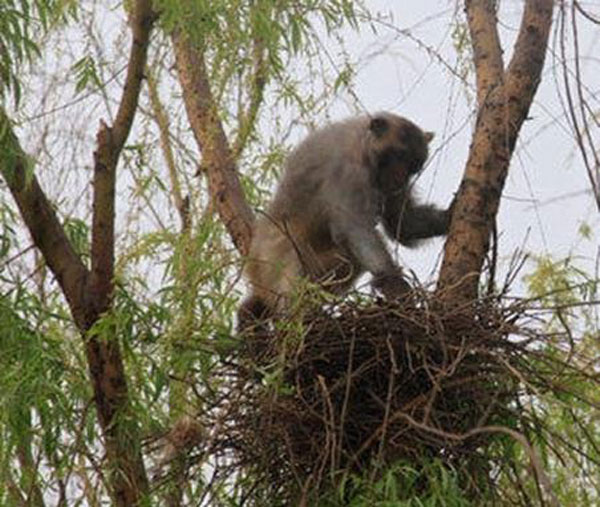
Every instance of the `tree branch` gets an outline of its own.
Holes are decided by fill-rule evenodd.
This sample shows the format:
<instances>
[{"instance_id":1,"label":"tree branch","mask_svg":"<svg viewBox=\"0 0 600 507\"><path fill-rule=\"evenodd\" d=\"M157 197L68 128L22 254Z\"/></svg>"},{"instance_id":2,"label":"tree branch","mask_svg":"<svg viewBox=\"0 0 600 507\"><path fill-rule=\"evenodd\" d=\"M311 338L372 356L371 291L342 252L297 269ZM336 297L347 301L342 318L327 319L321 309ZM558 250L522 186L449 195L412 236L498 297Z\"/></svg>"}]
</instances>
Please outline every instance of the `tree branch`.
<instances>
[{"instance_id":1,"label":"tree branch","mask_svg":"<svg viewBox=\"0 0 600 507\"><path fill-rule=\"evenodd\" d=\"M466 0L465 7L473 50L476 72L478 104L481 106L493 88L502 84L504 68L501 47L497 27L496 4L495 0Z\"/></svg>"},{"instance_id":2,"label":"tree branch","mask_svg":"<svg viewBox=\"0 0 600 507\"><path fill-rule=\"evenodd\" d=\"M520 129L527 115L540 81L552 18L553 0L527 0L520 29L510 66L496 86L489 77L496 74L501 57L501 48L491 41L495 35L483 34L481 26L496 33L495 14L490 8L473 10L478 1L472 0L466 3L472 9L469 23L475 25L471 27L476 63L479 104L478 118L464 176L456 198L438 284L438 291L447 301L455 303L477 299L480 273L488 249L510 161ZM485 45L492 54L480 49Z\"/></svg>"},{"instance_id":3,"label":"tree branch","mask_svg":"<svg viewBox=\"0 0 600 507\"><path fill-rule=\"evenodd\" d=\"M151 29L155 17L149 0L136 0L131 18L133 38L124 90L114 125L109 127L103 123L98 134L98 145L94 157L94 192L92 238L92 269L90 273L74 250L48 201L33 174L29 174L27 158L23 152L4 112L0 109L0 122L5 134L1 140L5 147L0 167L29 231L62 289L77 325L86 340L86 355L92 381L99 422L103 432L111 472L109 482L115 505L124 506L137 505L148 493L148 483L141 453L137 423L131 416L131 407L124 368L118 339L114 336L99 335L89 331L111 304L113 292L114 262L114 209L116 165L132 124L139 98Z\"/></svg>"},{"instance_id":4,"label":"tree branch","mask_svg":"<svg viewBox=\"0 0 600 507\"><path fill-rule=\"evenodd\" d=\"M221 122L219 118L215 100L211 91L203 54L192 46L181 31L175 30L172 35L178 73L183 92L183 96L188 117L197 142L202 152L202 165L207 171L210 193L221 217L237 249L244 255L248 252L252 235L253 213L245 199L235 165L234 159Z\"/></svg>"},{"instance_id":5,"label":"tree branch","mask_svg":"<svg viewBox=\"0 0 600 507\"><path fill-rule=\"evenodd\" d=\"M94 190L91 258L92 264L90 286L93 304L98 315L109 307L113 289L114 267L114 204L116 167L120 154L131 129L137 106L143 78L151 29L156 16L152 9L150 0L137 0L130 18L133 39L130 52L126 78L121 99L114 124L110 128L103 121L97 136L97 149L94 154L94 177L93 186Z\"/></svg>"},{"instance_id":6,"label":"tree branch","mask_svg":"<svg viewBox=\"0 0 600 507\"><path fill-rule=\"evenodd\" d=\"M67 300L77 326L82 330L86 320L86 310L83 296L85 291L88 275L87 269L75 251L57 217L55 212L41 188L35 175L28 170L29 161L24 153L3 109L0 109L0 130L4 132L2 156L0 160L1 171L36 246L41 252Z\"/></svg>"},{"instance_id":7,"label":"tree branch","mask_svg":"<svg viewBox=\"0 0 600 507\"><path fill-rule=\"evenodd\" d=\"M522 93L535 93L535 88L539 83L544 61L552 19L553 9L553 2L546 0L526 0L518 36L514 46L513 55L507 70L507 79L514 79L518 77L526 78L527 85L517 90Z\"/></svg>"},{"instance_id":8,"label":"tree branch","mask_svg":"<svg viewBox=\"0 0 600 507\"><path fill-rule=\"evenodd\" d=\"M84 331L88 330L110 306L113 298L115 245L114 239L116 167L123 147L129 134L137 108L144 74L151 31L156 16L152 9L151 0L136 0L130 18L132 41L125 83L114 124L110 127L103 122L97 136L97 148L94 154L93 209L91 265L91 272L86 293L89 321ZM118 339L114 336L99 336L90 332L86 342L86 354L94 389L96 408L105 439L107 453L111 468L110 483L115 504L122 506L138 505L148 492L148 481L145 470L139 440L137 422L131 415L131 406L125 372Z\"/></svg>"},{"instance_id":9,"label":"tree branch","mask_svg":"<svg viewBox=\"0 0 600 507\"><path fill-rule=\"evenodd\" d=\"M181 222L182 231L188 230L190 224L189 198L183 196L172 146L169 136L169 119L166 111L161 102L159 95L157 82L150 69L147 69L147 80L149 96L153 115L159 131L160 143L162 152L168 171L171 186L170 193Z\"/></svg>"},{"instance_id":10,"label":"tree branch","mask_svg":"<svg viewBox=\"0 0 600 507\"><path fill-rule=\"evenodd\" d=\"M250 101L246 112L241 115L239 131L233 145L233 156L234 160L238 160L245 147L257 117L259 109L264 97L264 90L267 82L268 74L268 66L264 41L258 35L253 38L253 58L254 66L250 84Z\"/></svg>"}]
</instances>

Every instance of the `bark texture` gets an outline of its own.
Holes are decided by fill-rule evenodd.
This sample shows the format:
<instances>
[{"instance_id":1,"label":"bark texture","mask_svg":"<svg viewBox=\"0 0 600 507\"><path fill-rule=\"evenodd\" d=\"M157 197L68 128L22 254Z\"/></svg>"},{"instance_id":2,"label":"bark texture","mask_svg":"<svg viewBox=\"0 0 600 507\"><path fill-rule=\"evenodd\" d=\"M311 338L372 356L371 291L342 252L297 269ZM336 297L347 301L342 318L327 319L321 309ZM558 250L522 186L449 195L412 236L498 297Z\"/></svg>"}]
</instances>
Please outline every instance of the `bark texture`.
<instances>
[{"instance_id":1,"label":"bark texture","mask_svg":"<svg viewBox=\"0 0 600 507\"><path fill-rule=\"evenodd\" d=\"M494 0L466 0L465 5L473 49L477 80L478 116L464 176L457 194L438 284L438 292L449 303L462 303L477 299L480 274L489 245L510 161L521 126L526 118L541 78L552 18L553 0L526 0L519 32L511 60L506 71L503 65L501 48L498 35Z\"/></svg>"},{"instance_id":2,"label":"bark texture","mask_svg":"<svg viewBox=\"0 0 600 507\"><path fill-rule=\"evenodd\" d=\"M88 270L75 251L36 178L28 169L28 160L21 148L4 112L0 110L0 124L6 128L5 145L10 154L0 164L3 175L34 241L65 295L75 322L85 341L86 355L94 392L94 399L104 438L109 470L109 485L115 506L132 506L140 504L148 493L148 483L142 457L138 430L131 416L131 406L118 337L114 336L101 336L91 331L93 326L110 307L113 299L115 186L117 161L131 128L137 107L152 25L156 17L152 9L150 0L137 0L133 6L130 21L133 36L124 88L114 124L110 126L102 123L97 138L97 148L94 154L93 208L91 270Z\"/></svg>"},{"instance_id":3,"label":"bark texture","mask_svg":"<svg viewBox=\"0 0 600 507\"><path fill-rule=\"evenodd\" d=\"M210 194L222 220L236 247L244 255L248 253L252 234L253 214L245 198L237 172L233 153L230 147L218 114L217 106L210 87L204 56L199 49L191 45L183 32L176 30L171 34L176 58L176 64L187 114L195 137L202 154L202 166L207 172Z\"/></svg>"}]
</instances>

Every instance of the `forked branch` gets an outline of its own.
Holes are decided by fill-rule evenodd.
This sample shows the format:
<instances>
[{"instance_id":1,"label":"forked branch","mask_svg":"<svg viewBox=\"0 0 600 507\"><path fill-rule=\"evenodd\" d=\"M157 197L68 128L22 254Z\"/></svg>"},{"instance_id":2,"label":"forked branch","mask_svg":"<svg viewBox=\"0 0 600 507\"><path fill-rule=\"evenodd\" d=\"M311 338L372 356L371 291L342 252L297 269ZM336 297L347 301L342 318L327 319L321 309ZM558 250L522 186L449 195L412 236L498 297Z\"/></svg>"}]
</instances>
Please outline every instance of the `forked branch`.
<instances>
[{"instance_id":1,"label":"forked branch","mask_svg":"<svg viewBox=\"0 0 600 507\"><path fill-rule=\"evenodd\" d=\"M114 210L116 169L120 154L131 129L137 106L143 78L151 29L156 16L152 9L150 0L137 0L130 17L133 38L131 46L125 82L114 125L109 126L102 122L97 137L97 148L94 154L94 161L92 245L91 257L92 263L90 286L93 296L93 304L98 314L108 309L113 289L114 267Z\"/></svg>"},{"instance_id":2,"label":"forked branch","mask_svg":"<svg viewBox=\"0 0 600 507\"><path fill-rule=\"evenodd\" d=\"M67 300L75 322L85 339L86 355L94 390L94 399L104 438L109 470L108 483L115 505L124 506L139 505L148 492L148 483L141 453L137 427L130 414L131 406L119 342L114 336L101 337L89 332L105 311L109 309L113 295L114 259L114 214L116 167L122 149L129 134L137 108L152 25L156 17L152 9L150 0L137 0L132 8L131 23L133 38L125 83L115 122L111 127L102 123L98 136L98 145L94 157L94 193L92 239L92 268L89 272L71 244L52 207L34 176L28 169L29 162L20 145L4 112L0 109L0 123L5 133L2 139L5 155L0 162L1 170L35 243L58 282Z\"/></svg>"},{"instance_id":3,"label":"forked branch","mask_svg":"<svg viewBox=\"0 0 600 507\"><path fill-rule=\"evenodd\" d=\"M480 273L489 245L510 161L520 129L527 115L540 81L552 18L553 0L526 0L521 25L511 61L506 71L501 72L501 51L496 32L496 19L493 0L470 0L466 3L474 53L478 90L478 118L463 179L457 194L437 289L447 302L457 303L473 301L477 298Z\"/></svg>"}]
</instances>

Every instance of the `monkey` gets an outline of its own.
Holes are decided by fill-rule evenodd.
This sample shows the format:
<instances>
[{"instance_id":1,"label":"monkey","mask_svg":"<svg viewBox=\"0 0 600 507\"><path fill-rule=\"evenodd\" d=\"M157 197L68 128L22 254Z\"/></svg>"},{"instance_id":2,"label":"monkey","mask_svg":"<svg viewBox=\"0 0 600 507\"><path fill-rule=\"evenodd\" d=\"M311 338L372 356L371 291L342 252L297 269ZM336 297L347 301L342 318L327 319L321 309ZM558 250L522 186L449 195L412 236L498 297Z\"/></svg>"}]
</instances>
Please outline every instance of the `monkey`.
<instances>
[{"instance_id":1,"label":"monkey","mask_svg":"<svg viewBox=\"0 0 600 507\"><path fill-rule=\"evenodd\" d=\"M428 146L434 134L423 131L410 120L389 112L381 112L370 116L364 115L333 123L309 135L288 156L281 181L266 212L257 218L244 273L250 287L250 295L242 304L238 315L241 330L250 322L263 320L285 310L295 289L303 277L332 293L342 295L351 289L357 279L367 271L372 275L371 285L387 299L402 298L410 289L401 267L397 266L388 250L383 235L375 228L380 223L387 237L407 247L414 247L427 238L447 234L452 206L445 210L417 203L412 193L411 180L423 167L428 155Z\"/></svg>"}]
</instances>

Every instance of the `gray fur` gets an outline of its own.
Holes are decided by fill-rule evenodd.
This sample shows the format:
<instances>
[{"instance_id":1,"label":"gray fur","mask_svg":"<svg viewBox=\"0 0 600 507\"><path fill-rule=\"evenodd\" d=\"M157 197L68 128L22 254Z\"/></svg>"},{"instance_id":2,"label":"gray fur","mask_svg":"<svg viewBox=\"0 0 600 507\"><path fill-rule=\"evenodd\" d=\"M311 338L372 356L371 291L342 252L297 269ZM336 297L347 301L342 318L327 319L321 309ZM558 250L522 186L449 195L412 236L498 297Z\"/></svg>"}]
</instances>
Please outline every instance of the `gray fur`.
<instances>
[{"instance_id":1,"label":"gray fur","mask_svg":"<svg viewBox=\"0 0 600 507\"><path fill-rule=\"evenodd\" d=\"M433 135L422 131L410 121L390 113L378 113L372 117L362 116L331 124L309 135L288 157L283 176L275 195L266 212L257 219L245 274L253 292L242 306L242 312L262 316L282 310L301 277L306 277L334 293L341 294L349 290L360 275L369 271L374 277L373 285L388 298L400 296L409 289L400 269L394 262L376 225L381 221L387 236L407 246L414 246L419 240L447 233L450 211L416 204L410 190L410 178L421 169L427 157L427 146Z\"/></svg>"}]
</instances>

